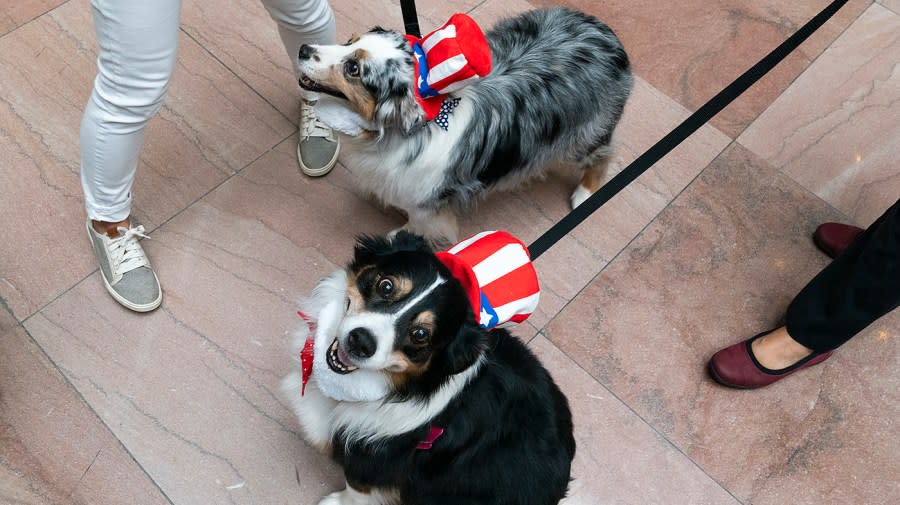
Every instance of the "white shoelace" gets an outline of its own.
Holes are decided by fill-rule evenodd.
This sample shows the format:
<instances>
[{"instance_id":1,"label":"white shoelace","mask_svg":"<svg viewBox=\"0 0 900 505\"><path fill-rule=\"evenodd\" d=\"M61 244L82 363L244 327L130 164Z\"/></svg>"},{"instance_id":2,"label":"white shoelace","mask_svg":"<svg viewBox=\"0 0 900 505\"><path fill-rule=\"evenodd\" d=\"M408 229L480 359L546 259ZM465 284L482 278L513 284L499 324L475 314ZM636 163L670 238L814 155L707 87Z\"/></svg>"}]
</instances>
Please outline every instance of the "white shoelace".
<instances>
[{"instance_id":1,"label":"white shoelace","mask_svg":"<svg viewBox=\"0 0 900 505\"><path fill-rule=\"evenodd\" d=\"M136 227L127 229L123 227L118 227L119 236L115 238L111 238L107 246L109 251L113 275L117 278L122 275L143 266L150 266L149 261L138 241L141 238L149 239L150 237L144 233L145 229L142 224Z\"/></svg>"},{"instance_id":2,"label":"white shoelace","mask_svg":"<svg viewBox=\"0 0 900 505\"><path fill-rule=\"evenodd\" d=\"M301 99L301 105L300 132L304 139L312 137L323 137L331 141L335 141L333 130L324 123L319 120L315 112L314 103L306 100Z\"/></svg>"}]
</instances>

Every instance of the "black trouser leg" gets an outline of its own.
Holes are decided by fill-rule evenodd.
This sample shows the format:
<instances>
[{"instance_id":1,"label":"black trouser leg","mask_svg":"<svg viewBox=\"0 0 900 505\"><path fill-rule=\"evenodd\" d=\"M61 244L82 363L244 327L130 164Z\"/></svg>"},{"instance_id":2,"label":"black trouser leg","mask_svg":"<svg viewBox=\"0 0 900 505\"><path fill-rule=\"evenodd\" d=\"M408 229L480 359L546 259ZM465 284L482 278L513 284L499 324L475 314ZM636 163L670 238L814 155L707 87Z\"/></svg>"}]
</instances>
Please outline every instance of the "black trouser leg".
<instances>
[{"instance_id":1,"label":"black trouser leg","mask_svg":"<svg viewBox=\"0 0 900 505\"><path fill-rule=\"evenodd\" d=\"M877 319L900 305L900 199L874 223L857 237L849 247L805 286L788 307L786 318L787 329L792 339L817 352L824 352L836 349Z\"/></svg>"}]
</instances>

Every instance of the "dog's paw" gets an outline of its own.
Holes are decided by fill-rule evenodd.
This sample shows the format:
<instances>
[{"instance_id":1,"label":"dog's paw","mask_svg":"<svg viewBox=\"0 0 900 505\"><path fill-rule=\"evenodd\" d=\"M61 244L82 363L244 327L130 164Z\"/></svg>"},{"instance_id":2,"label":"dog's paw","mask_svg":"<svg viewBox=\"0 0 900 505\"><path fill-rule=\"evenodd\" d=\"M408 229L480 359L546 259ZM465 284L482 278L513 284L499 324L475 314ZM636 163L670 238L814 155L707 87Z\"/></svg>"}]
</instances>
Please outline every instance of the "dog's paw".
<instances>
[{"instance_id":1,"label":"dog's paw","mask_svg":"<svg viewBox=\"0 0 900 505\"><path fill-rule=\"evenodd\" d=\"M334 492L328 495L318 502L318 505L342 505L342 499L343 491L337 491L339 492Z\"/></svg>"},{"instance_id":2,"label":"dog's paw","mask_svg":"<svg viewBox=\"0 0 900 505\"><path fill-rule=\"evenodd\" d=\"M588 199L592 194L588 189L581 185L579 185L572 194L570 199L572 208L573 209L577 207L582 203Z\"/></svg>"}]
</instances>

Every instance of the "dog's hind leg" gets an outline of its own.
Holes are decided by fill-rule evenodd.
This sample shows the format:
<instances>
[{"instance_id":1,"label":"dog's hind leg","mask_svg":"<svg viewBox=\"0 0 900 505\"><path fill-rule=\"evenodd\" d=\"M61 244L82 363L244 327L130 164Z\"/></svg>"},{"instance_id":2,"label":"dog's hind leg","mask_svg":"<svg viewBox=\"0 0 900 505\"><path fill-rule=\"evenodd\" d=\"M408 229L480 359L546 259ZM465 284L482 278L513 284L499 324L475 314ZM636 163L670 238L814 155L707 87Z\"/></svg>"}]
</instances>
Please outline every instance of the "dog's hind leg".
<instances>
[{"instance_id":1,"label":"dog's hind leg","mask_svg":"<svg viewBox=\"0 0 900 505\"><path fill-rule=\"evenodd\" d=\"M607 170L612 157L613 151L610 145L605 145L588 156L585 159L581 164L582 176L580 183L573 192L571 196L571 203L573 210L600 188L606 175Z\"/></svg>"}]
</instances>

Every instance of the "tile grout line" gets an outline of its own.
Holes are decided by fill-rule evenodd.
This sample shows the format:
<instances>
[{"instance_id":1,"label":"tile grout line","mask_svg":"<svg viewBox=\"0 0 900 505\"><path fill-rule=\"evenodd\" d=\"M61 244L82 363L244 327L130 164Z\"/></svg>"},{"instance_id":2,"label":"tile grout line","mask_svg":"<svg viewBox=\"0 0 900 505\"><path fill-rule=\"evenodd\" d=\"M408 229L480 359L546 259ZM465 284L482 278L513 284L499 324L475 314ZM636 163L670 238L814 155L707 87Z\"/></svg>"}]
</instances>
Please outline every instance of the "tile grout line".
<instances>
[{"instance_id":1,"label":"tile grout line","mask_svg":"<svg viewBox=\"0 0 900 505\"><path fill-rule=\"evenodd\" d=\"M546 334L543 328L531 339L534 340L537 336L541 336L555 349L561 353L574 365L585 373L598 385L606 391L619 402L649 428L658 436L687 460L704 475L717 485L730 496L739 504L747 505L739 498L721 482L709 474L704 467L703 467L687 454L665 434L661 432L649 422L628 403L621 398L604 384L582 367L580 363L562 349L557 346Z\"/></svg>"},{"instance_id":2,"label":"tile grout line","mask_svg":"<svg viewBox=\"0 0 900 505\"><path fill-rule=\"evenodd\" d=\"M233 69L218 57L200 41L184 29L183 25L178 28L184 35L193 41L210 57L217 62L243 84L273 109L287 121L295 127L295 132L299 131L299 127L277 107L264 96L253 86L245 80ZM298 101L301 99L298 93Z\"/></svg>"},{"instance_id":3,"label":"tile grout line","mask_svg":"<svg viewBox=\"0 0 900 505\"><path fill-rule=\"evenodd\" d=\"M787 83L783 90L768 103L764 109L752 117L745 127L740 130L733 138L736 142L759 118L763 114L771 107L774 102L778 99L823 55L834 43L838 39L873 5L878 2L875 0L870 0L867 6L848 22L846 26L840 30L830 42L820 52L810 59L809 63ZM808 38L801 46L808 43ZM835 21L833 17L828 21ZM800 45L796 50L800 51Z\"/></svg>"},{"instance_id":4,"label":"tile grout line","mask_svg":"<svg viewBox=\"0 0 900 505\"><path fill-rule=\"evenodd\" d=\"M46 351L37 341L26 327L21 322L19 325L28 337L29 341L35 346L48 361L51 365L60 375L67 386L93 415L131 459L170 505L175 505L174 502L156 480L142 464L138 460L135 456L105 421L101 418L99 414L75 386L68 377Z\"/></svg>"},{"instance_id":5,"label":"tile grout line","mask_svg":"<svg viewBox=\"0 0 900 505\"><path fill-rule=\"evenodd\" d=\"M708 162L706 166L672 197L670 201L664 206L624 245L606 262L606 264L579 289L545 324L538 329L542 331L550 324L579 296L583 293L583 291L599 277L613 262L617 260L622 253L631 246L633 242L645 232L660 216L664 212L696 181L699 177L703 175L713 162L717 159L737 141L729 138L729 142Z\"/></svg>"},{"instance_id":6,"label":"tile grout line","mask_svg":"<svg viewBox=\"0 0 900 505\"><path fill-rule=\"evenodd\" d=\"M0 40L1 40L37 20L47 14L62 7L70 2L72 0L66 0L59 4L40 13L18 25L11 30L7 32L0 35Z\"/></svg>"},{"instance_id":7,"label":"tile grout line","mask_svg":"<svg viewBox=\"0 0 900 505\"><path fill-rule=\"evenodd\" d=\"M735 144L746 149L738 140L741 135L771 106L774 101L781 97L787 89L819 59L825 51L853 25L872 5L879 2L872 0L865 9L856 16L844 29L840 31L830 43L805 67L765 109L750 122L746 128L733 138L729 137L723 132L717 129L730 140L703 169L676 194L672 198L637 234L607 261L606 265L594 276L538 330L543 331L560 314L586 289L588 285L594 282L610 264L614 262L624 250L628 248L634 241L640 235L689 187L699 178L720 155ZM813 191L797 181L782 169L772 166L776 171L793 181L808 192L842 215L849 218L844 212L836 208ZM663 93L675 103L680 103L667 95ZM709 121L706 125L715 128Z\"/></svg>"},{"instance_id":8,"label":"tile grout line","mask_svg":"<svg viewBox=\"0 0 900 505\"><path fill-rule=\"evenodd\" d=\"M580 363L554 343L547 334L547 327L580 295L625 251L630 247L632 243L646 231L648 227L656 221L662 213L666 211L674 202L706 172L713 163L717 159L727 150L737 143L736 139L731 139L709 162L706 166L679 191L651 220L608 261L604 267L583 286L571 299L567 301L561 309L539 329L537 334L531 340L540 334L544 338L611 395L619 401L653 431L687 459L706 476L714 482L741 505L745 505L725 484L712 477L703 467L687 454L667 436L659 431L656 427L651 424L630 405L608 388L589 372L582 367Z\"/></svg>"},{"instance_id":9,"label":"tile grout line","mask_svg":"<svg viewBox=\"0 0 900 505\"><path fill-rule=\"evenodd\" d=\"M885 6L876 0L872 0L863 10L852 19L816 57L811 60L809 65L806 66L772 102L759 114L754 119L739 135L734 138L736 143L756 155L756 153L742 144L739 140L740 136L767 110L771 107L772 103L779 98L804 74L821 58L828 49L832 47L837 40L841 37L874 5ZM774 167L777 172L795 183L806 191L811 194L841 215L847 218L846 222L856 224L857 221L833 205L804 184L795 178L781 167Z\"/></svg>"},{"instance_id":10,"label":"tile grout line","mask_svg":"<svg viewBox=\"0 0 900 505\"><path fill-rule=\"evenodd\" d=\"M243 167L229 175L219 183L209 189L187 204L181 209L162 221L146 233L150 234L157 231L172 220L192 207L202 200L207 196L231 180L245 169L259 160L298 132L292 131L289 135L274 143L274 145L246 164ZM83 277L72 284L41 306L33 311L27 316L20 320L13 313L13 317L19 324L23 325L33 317L38 314L89 278L100 269L97 265Z\"/></svg>"}]
</instances>

